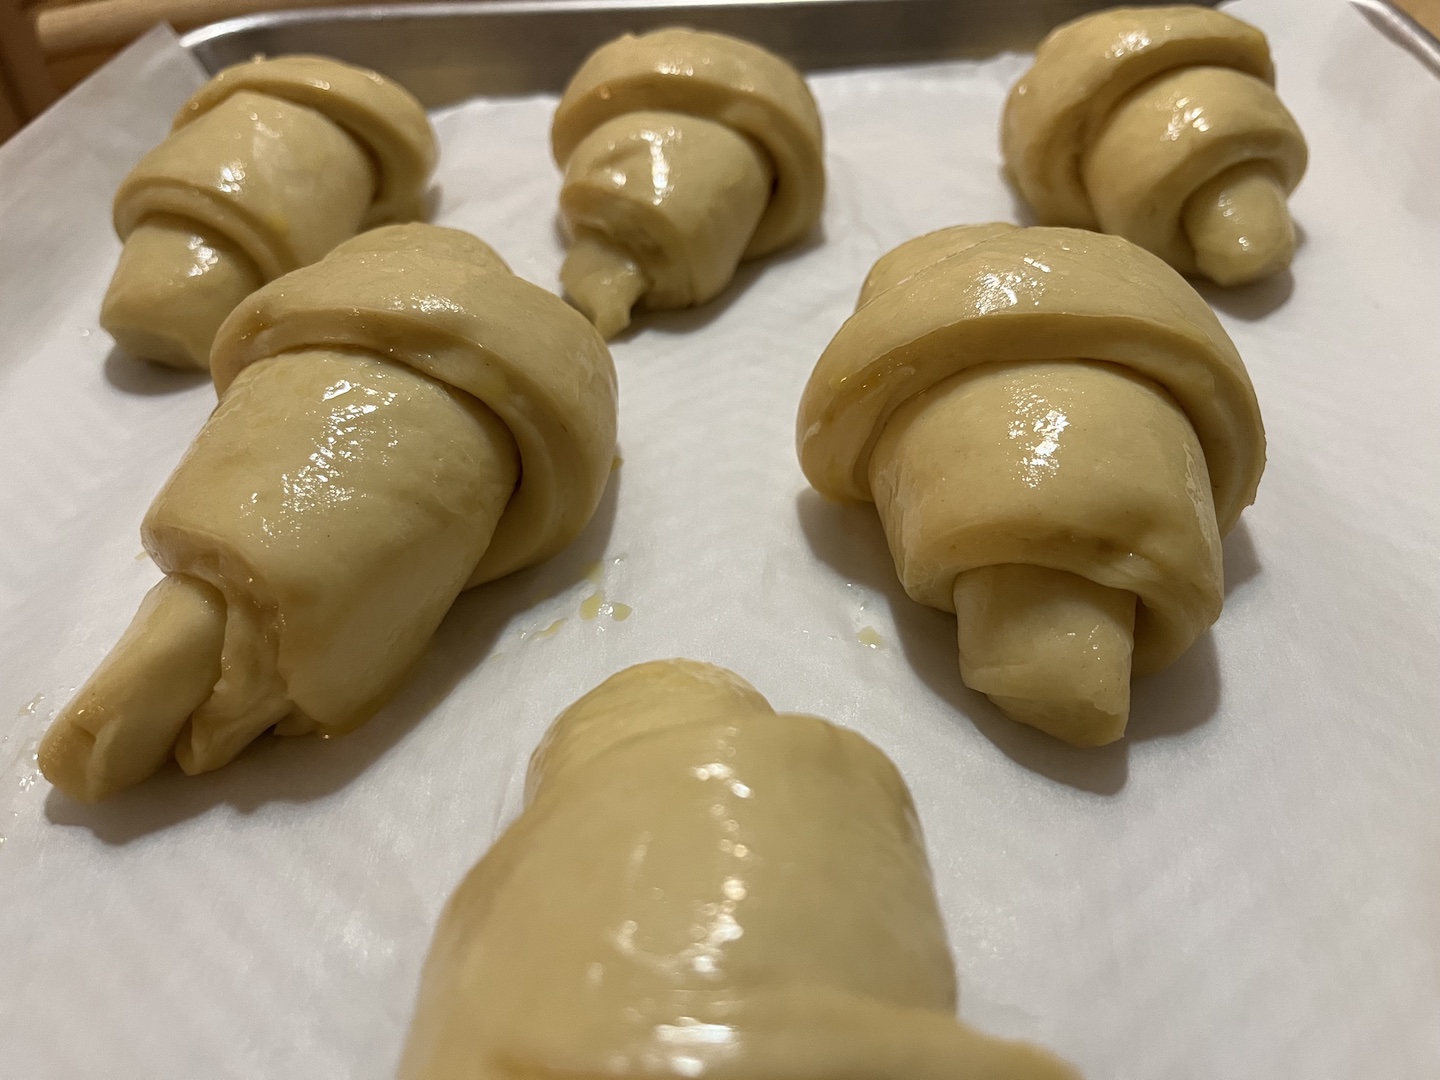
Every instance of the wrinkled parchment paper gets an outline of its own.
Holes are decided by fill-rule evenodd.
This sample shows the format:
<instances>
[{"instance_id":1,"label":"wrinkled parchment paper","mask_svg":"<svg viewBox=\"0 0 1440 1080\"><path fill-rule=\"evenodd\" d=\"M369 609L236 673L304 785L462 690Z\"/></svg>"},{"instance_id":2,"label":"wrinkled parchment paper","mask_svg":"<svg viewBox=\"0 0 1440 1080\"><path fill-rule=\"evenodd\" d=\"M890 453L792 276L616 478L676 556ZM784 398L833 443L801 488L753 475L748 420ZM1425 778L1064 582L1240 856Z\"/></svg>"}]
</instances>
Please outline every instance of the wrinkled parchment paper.
<instances>
[{"instance_id":1,"label":"wrinkled parchment paper","mask_svg":"<svg viewBox=\"0 0 1440 1080\"><path fill-rule=\"evenodd\" d=\"M434 920L451 888L518 809L523 764L553 715L608 674L639 660L680 654L734 667L784 709L815 712L856 728L893 755L922 811L970 1022L1049 1045L1099 1080L1419 1080L1440 1075L1440 133L1440 83L1339 0L1246 0L1232 9L1271 33L1284 97L1311 140L1312 168L1292 204L1305 236L1291 276L1211 298L1249 365L1269 429L1270 463L1256 504L1226 543L1227 601L1222 621L1171 669L1136 686L1131 738L1104 751L1075 751L1006 721L958 679L952 619L908 602L896 582L873 509L827 504L807 489L793 455L794 406L814 360L847 314L871 260L901 240L943 224L1023 216L998 174L999 104L1025 57L815 77L827 127L830 188L822 231L802 249L747 267L720 300L696 312L647 317L613 348L622 384L621 467L584 537L554 562L462 597L408 688L361 732L338 741L264 739L235 765L196 781L173 771L96 809L53 794L33 761L38 734L117 637L157 572L141 552L137 528L146 506L214 402L210 386L113 354L96 312L119 249L107 219L112 189L203 75L164 30L144 39L0 152L0 591L0 1080L367 1080L391 1075ZM472 102L435 116L442 143L438 221L483 235L529 280L557 288L556 173L546 150L551 98Z\"/></svg>"}]
</instances>

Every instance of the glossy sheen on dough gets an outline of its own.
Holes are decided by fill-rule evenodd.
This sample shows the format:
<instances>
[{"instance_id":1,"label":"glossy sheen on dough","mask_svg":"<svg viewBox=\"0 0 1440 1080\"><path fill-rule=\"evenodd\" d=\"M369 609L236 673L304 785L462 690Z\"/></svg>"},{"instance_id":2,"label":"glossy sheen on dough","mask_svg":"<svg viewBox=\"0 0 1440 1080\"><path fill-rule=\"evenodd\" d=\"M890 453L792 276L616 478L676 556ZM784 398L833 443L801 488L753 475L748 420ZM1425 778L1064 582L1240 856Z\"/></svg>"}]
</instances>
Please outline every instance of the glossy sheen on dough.
<instances>
[{"instance_id":1,"label":"glossy sheen on dough","mask_svg":"<svg viewBox=\"0 0 1440 1080\"><path fill-rule=\"evenodd\" d=\"M1218 617L1223 597L1220 539L1254 497L1264 462L1264 434L1254 393L1240 358L1210 309L1173 270L1124 239L1077 230L991 224L942 230L904 244L875 264L858 307L821 357L803 395L797 425L798 454L807 477L825 495L876 501L901 580L912 599L959 614L961 674L1008 712L1074 743L1099 743L1120 737L1128 715L1129 678L1172 663Z\"/></svg>"},{"instance_id":2,"label":"glossy sheen on dough","mask_svg":"<svg viewBox=\"0 0 1440 1080\"><path fill-rule=\"evenodd\" d=\"M562 714L531 761L526 809L452 896L435 935L400 1073L401 1080L488 1080L584 1077L712 1077L728 1080L852 1076L883 1080L1060 1080L1076 1074L1042 1050L981 1035L955 1021L956 983L914 810L904 782L883 754L859 736L812 717L776 714L755 690L728 670L674 659L638 665L612 677Z\"/></svg>"},{"instance_id":3,"label":"glossy sheen on dough","mask_svg":"<svg viewBox=\"0 0 1440 1080\"><path fill-rule=\"evenodd\" d=\"M608 337L625 326L632 304L642 301L651 308L676 308L703 303L726 287L740 259L763 255L799 240L818 220L824 189L822 137L818 111L803 78L788 63L753 44L720 34L667 28L640 36L626 35L599 48L578 69L557 108L551 134L555 160L566 171L560 206L574 245L562 277L570 294Z\"/></svg>"},{"instance_id":4,"label":"glossy sheen on dough","mask_svg":"<svg viewBox=\"0 0 1440 1080\"><path fill-rule=\"evenodd\" d=\"M211 341L223 317L260 284L315 261L363 227L421 216L424 190L436 158L435 140L422 106L402 88L374 73L320 57L292 56L242 63L223 71L193 95L177 114L170 136L142 159L121 184L114 203L114 224L125 246L102 310L102 324L133 354L178 366L207 367Z\"/></svg>"},{"instance_id":5,"label":"glossy sheen on dough","mask_svg":"<svg viewBox=\"0 0 1440 1080\"><path fill-rule=\"evenodd\" d=\"M1185 274L1201 273L1223 284L1239 284L1279 271L1289 264L1296 240L1286 201L1306 170L1307 150L1301 131L1273 91L1274 71L1265 35L1246 23L1207 7L1113 8L1060 26L1038 47L1034 65L1010 92L1002 124L1002 148L1009 175L1044 224L1098 229L1124 236L1157 254Z\"/></svg>"},{"instance_id":6,"label":"glossy sheen on dough","mask_svg":"<svg viewBox=\"0 0 1440 1080\"><path fill-rule=\"evenodd\" d=\"M141 528L146 548L165 574L116 649L52 726L40 748L45 776L72 796L93 800L151 774L172 752L188 773L218 768L271 725L284 734L340 734L362 723L394 693L461 589L548 557L571 540L593 513L609 475L616 427L616 385L610 356L592 326L556 297L515 277L485 244L466 234L423 224L377 228L339 246L325 259L262 288L235 311L217 336L215 376L221 402L151 507Z\"/></svg>"},{"instance_id":7,"label":"glossy sheen on dough","mask_svg":"<svg viewBox=\"0 0 1440 1080\"><path fill-rule=\"evenodd\" d=\"M522 476L491 543L468 581L473 586L547 559L567 545L588 522L603 493L613 463L617 409L616 375L608 350L585 319L553 295L506 271L498 256L466 233L430 226L414 225L372 230L349 241L319 265L301 269L257 293L230 318L216 339L212 369L217 389L222 395L243 368L268 356L313 346L361 349L382 355L473 396L503 419L519 448Z\"/></svg>"}]
</instances>

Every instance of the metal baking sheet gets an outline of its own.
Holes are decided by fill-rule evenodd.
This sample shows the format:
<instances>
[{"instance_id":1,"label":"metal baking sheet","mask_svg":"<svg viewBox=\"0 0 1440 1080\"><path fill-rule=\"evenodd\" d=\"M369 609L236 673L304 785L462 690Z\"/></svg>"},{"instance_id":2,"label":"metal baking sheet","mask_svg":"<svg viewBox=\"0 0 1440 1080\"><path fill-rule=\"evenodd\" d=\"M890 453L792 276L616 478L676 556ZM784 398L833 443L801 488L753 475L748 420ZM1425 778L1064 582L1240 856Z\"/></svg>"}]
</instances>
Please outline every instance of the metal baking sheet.
<instances>
[{"instance_id":1,"label":"metal baking sheet","mask_svg":"<svg viewBox=\"0 0 1440 1080\"><path fill-rule=\"evenodd\" d=\"M186 34L181 40L210 72L260 53L321 53L364 66L400 80L431 108L472 97L560 91L581 60L598 45L625 32L678 24L742 35L775 51L809 71L922 62L988 55L1007 49L1031 49L1054 25L1107 5L1101 0L732 0L725 2L615 0L480 0L476 2L360 6L263 13L225 21Z\"/></svg>"},{"instance_id":2,"label":"metal baking sheet","mask_svg":"<svg viewBox=\"0 0 1440 1080\"><path fill-rule=\"evenodd\" d=\"M1407 50L1436 75L1440 77L1440 40L1416 19L1398 6L1386 0L1350 0L1381 33Z\"/></svg>"}]
</instances>

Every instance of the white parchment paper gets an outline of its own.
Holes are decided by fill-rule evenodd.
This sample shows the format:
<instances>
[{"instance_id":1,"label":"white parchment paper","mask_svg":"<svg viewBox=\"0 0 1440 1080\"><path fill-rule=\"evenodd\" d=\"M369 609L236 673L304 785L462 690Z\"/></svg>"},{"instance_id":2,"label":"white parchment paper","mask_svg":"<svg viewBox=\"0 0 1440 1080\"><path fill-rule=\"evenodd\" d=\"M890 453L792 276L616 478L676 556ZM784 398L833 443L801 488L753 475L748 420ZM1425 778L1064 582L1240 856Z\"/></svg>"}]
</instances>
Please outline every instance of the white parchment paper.
<instances>
[{"instance_id":1,"label":"white parchment paper","mask_svg":"<svg viewBox=\"0 0 1440 1080\"><path fill-rule=\"evenodd\" d=\"M1272 35L1283 96L1311 140L1311 171L1292 201L1305 238L1290 276L1245 290L1207 292L1249 365L1269 428L1270 462L1257 502L1227 543L1224 617L1173 669L1137 684L1130 739L1103 751L1074 751L1006 721L958 680L952 618L911 604L898 587L873 509L827 504L807 489L793 455L793 412L812 363L847 314L871 260L908 236L960 221L1024 218L999 176L996 127L1003 94L1026 58L825 75L812 81L826 118L830 187L822 232L801 249L746 268L720 300L696 312L649 317L613 347L622 383L621 466L595 522L554 562L462 597L408 688L361 732L338 741L264 739L233 766L198 780L174 771L94 809L53 794L34 766L38 735L119 634L156 574L137 541L141 514L214 402L208 383L149 368L112 351L96 312L119 249L107 220L113 188L203 76L164 31L142 40L0 153L0 1080L367 1080L391 1075L431 929L446 895L518 808L523 763L554 714L614 670L643 659L681 654L734 667L782 708L814 712L855 727L892 755L915 791L961 977L963 1016L988 1029L1049 1044L1097 1080L1431 1080L1440 1074L1440 112L1440 83L1339 0L1245 0L1232 8ZM439 114L441 221L483 235L527 278L555 289L562 252L553 215L559 180L546 150L551 99L477 101Z\"/></svg>"}]
</instances>

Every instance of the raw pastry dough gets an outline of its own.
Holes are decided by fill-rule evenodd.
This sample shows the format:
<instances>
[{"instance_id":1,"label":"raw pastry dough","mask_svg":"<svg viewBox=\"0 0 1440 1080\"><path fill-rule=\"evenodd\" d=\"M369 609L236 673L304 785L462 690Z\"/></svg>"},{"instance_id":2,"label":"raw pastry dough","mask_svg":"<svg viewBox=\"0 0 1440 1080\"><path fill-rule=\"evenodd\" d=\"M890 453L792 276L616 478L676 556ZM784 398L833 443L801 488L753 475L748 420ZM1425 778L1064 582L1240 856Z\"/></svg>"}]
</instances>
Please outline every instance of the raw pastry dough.
<instances>
[{"instance_id":1,"label":"raw pastry dough","mask_svg":"<svg viewBox=\"0 0 1440 1080\"><path fill-rule=\"evenodd\" d=\"M1042 223L1097 229L1120 235L1157 254L1185 274L1200 273L1225 286L1249 282L1285 269L1295 249L1295 234L1286 199L1306 171L1307 149L1301 132L1273 90L1274 72L1266 39L1259 30L1224 13L1203 7L1115 8L1078 19L1056 29L1038 48L1034 65L1011 91L1002 123L1002 147L1009 174Z\"/></svg>"},{"instance_id":2,"label":"raw pastry dough","mask_svg":"<svg viewBox=\"0 0 1440 1080\"><path fill-rule=\"evenodd\" d=\"M223 71L193 95L177 114L170 136L141 160L119 187L114 204L114 224L125 246L102 307L101 323L128 353L165 364L208 370L211 342L222 321L241 300L266 282L316 260L364 227L423 216L422 195L436 158L436 143L423 108L406 90L374 73L321 57L289 56L239 64Z\"/></svg>"},{"instance_id":3,"label":"raw pastry dough","mask_svg":"<svg viewBox=\"0 0 1440 1080\"><path fill-rule=\"evenodd\" d=\"M555 161L566 171L559 203L573 243L561 274L566 291L608 339L628 325L632 307L641 300L652 309L681 308L709 301L728 284L740 260L770 253L803 237L819 217L824 185L821 124L815 103L801 75L789 64L758 46L722 34L665 28L639 37L627 35L600 47L577 71L556 110L551 135Z\"/></svg>"},{"instance_id":4,"label":"raw pastry dough","mask_svg":"<svg viewBox=\"0 0 1440 1080\"><path fill-rule=\"evenodd\" d=\"M91 801L149 776L171 755L191 774L220 767L273 724L281 734L341 734L363 722L394 693L460 590L547 558L574 538L598 506L614 457L617 393L611 357L593 327L561 300L511 274L494 251L468 234L426 225L396 225L367 232L243 300L216 336L213 371L221 402L152 505L141 528L145 547L166 575L148 597L124 637L47 733L39 753L44 775L72 797Z\"/></svg>"},{"instance_id":5,"label":"raw pastry dough","mask_svg":"<svg viewBox=\"0 0 1440 1080\"><path fill-rule=\"evenodd\" d=\"M1077 1074L1042 1049L987 1037L955 1021L955 978L914 809L902 779L885 756L860 736L813 717L776 714L752 687L725 669L673 659L627 668L579 700L558 719L531 763L526 810L458 888L438 924L399 1076L404 1080L499 1080L503 1077L703 1077L732 1080L851 1076L875 1080L1060 1080Z\"/></svg>"},{"instance_id":6,"label":"raw pastry dough","mask_svg":"<svg viewBox=\"0 0 1440 1080\"><path fill-rule=\"evenodd\" d=\"M1253 500L1264 463L1264 431L1244 363L1206 303L1163 262L1121 238L1078 230L993 224L946 229L911 241L880 259L868 277L855 312L821 356L802 397L797 426L799 457L808 480L825 495L876 502L905 592L918 602L957 613L961 677L1011 716L1078 745L1096 745L1121 737L1128 718L1130 677L1168 666L1219 616L1223 595L1220 538Z\"/></svg>"}]
</instances>

